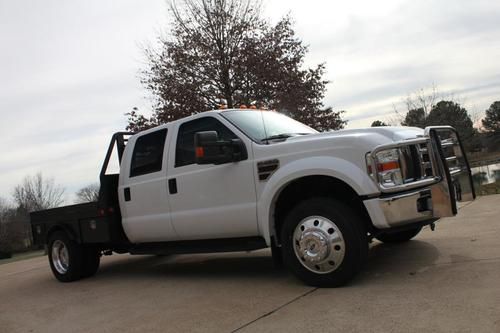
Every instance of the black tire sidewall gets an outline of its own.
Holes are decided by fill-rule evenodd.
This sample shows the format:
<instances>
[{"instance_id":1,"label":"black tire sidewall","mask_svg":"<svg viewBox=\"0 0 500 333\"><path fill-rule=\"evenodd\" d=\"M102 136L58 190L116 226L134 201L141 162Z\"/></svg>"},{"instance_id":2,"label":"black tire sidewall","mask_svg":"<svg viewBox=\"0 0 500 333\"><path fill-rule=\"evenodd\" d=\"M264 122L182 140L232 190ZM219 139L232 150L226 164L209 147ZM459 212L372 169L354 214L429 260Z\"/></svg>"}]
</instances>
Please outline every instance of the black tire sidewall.
<instances>
[{"instance_id":1,"label":"black tire sidewall","mask_svg":"<svg viewBox=\"0 0 500 333\"><path fill-rule=\"evenodd\" d=\"M83 255L81 246L69 238L65 232L60 231L56 231L49 236L48 247L48 253L49 263L52 271L54 275L59 281L64 282L69 282L77 280L82 277ZM52 259L52 246L56 239L64 243L68 251L68 269L66 273L62 274L57 271L53 264Z\"/></svg>"},{"instance_id":2,"label":"black tire sidewall","mask_svg":"<svg viewBox=\"0 0 500 333\"><path fill-rule=\"evenodd\" d=\"M82 278L86 278L95 275L99 267L100 263L100 251L96 249L92 248L86 248L84 251L83 265L82 274Z\"/></svg>"},{"instance_id":3,"label":"black tire sidewall","mask_svg":"<svg viewBox=\"0 0 500 333\"><path fill-rule=\"evenodd\" d=\"M362 219L349 207L346 204L330 198L312 198L302 202L292 209L285 219L281 234L283 257L286 266L297 276L306 283L313 286L322 287L335 287L344 285L360 270L366 259L368 248L368 243L364 226ZM314 215L322 216L329 219L336 224L342 234L345 244L345 253L343 261L337 269L330 273L324 274L315 273L304 267L295 254L293 240L293 234L298 223L307 217Z\"/></svg>"},{"instance_id":4,"label":"black tire sidewall","mask_svg":"<svg viewBox=\"0 0 500 333\"><path fill-rule=\"evenodd\" d=\"M422 229L423 228L419 226L411 229L404 230L399 232L383 234L376 236L375 238L380 241L386 243L399 243L406 242L410 240L419 234Z\"/></svg>"}]
</instances>

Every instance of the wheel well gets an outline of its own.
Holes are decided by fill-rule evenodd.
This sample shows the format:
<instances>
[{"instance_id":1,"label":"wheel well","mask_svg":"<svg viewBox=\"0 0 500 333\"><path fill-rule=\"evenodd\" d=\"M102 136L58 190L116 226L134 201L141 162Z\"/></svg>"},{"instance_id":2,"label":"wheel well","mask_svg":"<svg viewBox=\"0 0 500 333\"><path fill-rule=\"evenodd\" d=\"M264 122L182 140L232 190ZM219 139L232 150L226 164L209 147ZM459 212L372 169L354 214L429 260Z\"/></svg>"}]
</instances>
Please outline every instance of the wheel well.
<instances>
[{"instance_id":1,"label":"wheel well","mask_svg":"<svg viewBox=\"0 0 500 333\"><path fill-rule=\"evenodd\" d=\"M281 229L287 214L292 208L300 202L313 197L329 197L344 202L354 209L364 219L368 232L373 229L370 218L361 198L348 184L336 178L328 176L307 176L295 180L287 184L281 192L275 202L274 211L274 218L275 238L278 244L281 243L280 239Z\"/></svg>"},{"instance_id":2,"label":"wheel well","mask_svg":"<svg viewBox=\"0 0 500 333\"><path fill-rule=\"evenodd\" d=\"M49 241L49 239L53 233L60 231L64 232L71 240L75 240L75 238L72 232L66 228L60 225L56 225L52 227L47 231L45 242L46 241L47 245Z\"/></svg>"}]
</instances>

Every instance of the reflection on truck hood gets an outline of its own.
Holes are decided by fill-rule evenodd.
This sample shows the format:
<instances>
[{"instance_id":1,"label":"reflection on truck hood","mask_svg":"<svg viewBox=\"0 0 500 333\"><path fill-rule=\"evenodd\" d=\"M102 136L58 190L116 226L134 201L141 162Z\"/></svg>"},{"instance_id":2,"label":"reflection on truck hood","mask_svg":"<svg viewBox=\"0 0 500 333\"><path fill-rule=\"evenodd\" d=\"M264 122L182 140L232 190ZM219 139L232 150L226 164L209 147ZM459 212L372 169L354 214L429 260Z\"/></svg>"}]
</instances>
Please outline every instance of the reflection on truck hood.
<instances>
[{"instance_id":1,"label":"reflection on truck hood","mask_svg":"<svg viewBox=\"0 0 500 333\"><path fill-rule=\"evenodd\" d=\"M366 164L365 155L377 146L415 138L424 134L424 130L419 128L405 127L373 127L375 128L352 129L304 135L294 136L282 141L275 141L268 145L258 144L254 146L254 156L256 160L279 159L281 164L284 165L289 162L309 156L323 156L327 155L352 162L361 168L364 168Z\"/></svg>"},{"instance_id":2,"label":"reflection on truck hood","mask_svg":"<svg viewBox=\"0 0 500 333\"><path fill-rule=\"evenodd\" d=\"M383 127L376 127L353 129L347 129L329 132L326 132L293 137L286 140L289 142L295 142L304 140L333 138L343 138L347 137L356 138L363 140L364 139L374 144L374 146L381 144L397 141L412 139L424 135L424 129L413 127L397 127L385 126Z\"/></svg>"},{"instance_id":3,"label":"reflection on truck hood","mask_svg":"<svg viewBox=\"0 0 500 333\"><path fill-rule=\"evenodd\" d=\"M333 133L340 135L350 133L361 133L359 134L368 133L375 133L380 134L394 141L404 140L416 138L418 136L423 136L424 130L420 128L414 127L398 127L382 126L380 127L375 127L356 129L341 130Z\"/></svg>"}]
</instances>

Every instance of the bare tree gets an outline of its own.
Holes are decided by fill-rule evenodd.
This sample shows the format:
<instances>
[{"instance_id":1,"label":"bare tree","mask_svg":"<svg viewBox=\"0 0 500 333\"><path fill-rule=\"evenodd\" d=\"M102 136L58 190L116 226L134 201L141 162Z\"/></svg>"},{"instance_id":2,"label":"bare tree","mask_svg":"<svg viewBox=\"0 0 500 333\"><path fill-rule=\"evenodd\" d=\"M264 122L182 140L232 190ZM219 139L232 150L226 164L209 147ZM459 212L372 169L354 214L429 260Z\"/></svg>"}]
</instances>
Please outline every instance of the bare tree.
<instances>
[{"instance_id":1,"label":"bare tree","mask_svg":"<svg viewBox=\"0 0 500 333\"><path fill-rule=\"evenodd\" d=\"M76 194L77 199L76 200L77 203L94 202L98 201L99 195L99 191L100 187L98 183L94 183L86 186L80 189Z\"/></svg>"},{"instance_id":2,"label":"bare tree","mask_svg":"<svg viewBox=\"0 0 500 333\"><path fill-rule=\"evenodd\" d=\"M246 105L264 106L287 114L295 119L321 131L343 128L346 123L342 118L343 111L336 111L322 103L329 80L323 79L326 69L323 63L310 68L304 67L304 60L309 48L296 36L291 17L285 16L273 27L260 17L260 0L170 0L170 9L173 14L173 20L169 35L159 37L159 48L146 48L147 66L141 73L141 81L154 97L154 114L147 118L134 109L128 115L128 129L134 132L207 110L219 108L222 103L230 108Z\"/></svg>"},{"instance_id":3,"label":"bare tree","mask_svg":"<svg viewBox=\"0 0 500 333\"><path fill-rule=\"evenodd\" d=\"M426 89L422 88L414 93L407 96L405 102L406 107L407 111L420 109L423 110L424 116L426 118L436 104L441 95L439 93L436 86L435 87L434 83L430 89Z\"/></svg>"},{"instance_id":4,"label":"bare tree","mask_svg":"<svg viewBox=\"0 0 500 333\"><path fill-rule=\"evenodd\" d=\"M4 214L7 210L11 208L10 206L4 198L0 197L0 221L3 221Z\"/></svg>"},{"instance_id":5,"label":"bare tree","mask_svg":"<svg viewBox=\"0 0 500 333\"><path fill-rule=\"evenodd\" d=\"M64 200L64 188L55 184L54 179L44 179L41 173L38 173L34 176L26 176L21 184L16 186L14 190L13 196L16 203L20 209L24 209L28 212L52 208L56 207L62 204Z\"/></svg>"},{"instance_id":6,"label":"bare tree","mask_svg":"<svg viewBox=\"0 0 500 333\"><path fill-rule=\"evenodd\" d=\"M385 117L385 120L389 126L401 126L404 121L405 117L405 114L402 114L400 110L399 111L395 103L392 104L393 112L393 113Z\"/></svg>"},{"instance_id":7,"label":"bare tree","mask_svg":"<svg viewBox=\"0 0 500 333\"><path fill-rule=\"evenodd\" d=\"M3 257L9 257L12 252L24 250L30 245L30 230L29 223L26 223L26 219L22 220L25 214L15 209L8 203L4 199L0 198L0 259Z\"/></svg>"},{"instance_id":8,"label":"bare tree","mask_svg":"<svg viewBox=\"0 0 500 333\"><path fill-rule=\"evenodd\" d=\"M8 238L8 216L10 209L11 209L3 198L0 198L0 252L7 252Z\"/></svg>"},{"instance_id":9,"label":"bare tree","mask_svg":"<svg viewBox=\"0 0 500 333\"><path fill-rule=\"evenodd\" d=\"M475 108L473 110L469 110L469 115L473 123L474 127L476 127L479 131L484 130L481 120L482 120L482 112L479 110Z\"/></svg>"},{"instance_id":10,"label":"bare tree","mask_svg":"<svg viewBox=\"0 0 500 333\"><path fill-rule=\"evenodd\" d=\"M404 110L400 110L397 105L393 103L392 107L394 112L393 116L389 117L388 121L390 125L395 126L399 125L410 126L422 125L425 120L439 99L443 98L443 96L434 84L429 88L422 88L414 92L407 95L402 101L405 107ZM453 100L450 95L448 99Z\"/></svg>"}]
</instances>

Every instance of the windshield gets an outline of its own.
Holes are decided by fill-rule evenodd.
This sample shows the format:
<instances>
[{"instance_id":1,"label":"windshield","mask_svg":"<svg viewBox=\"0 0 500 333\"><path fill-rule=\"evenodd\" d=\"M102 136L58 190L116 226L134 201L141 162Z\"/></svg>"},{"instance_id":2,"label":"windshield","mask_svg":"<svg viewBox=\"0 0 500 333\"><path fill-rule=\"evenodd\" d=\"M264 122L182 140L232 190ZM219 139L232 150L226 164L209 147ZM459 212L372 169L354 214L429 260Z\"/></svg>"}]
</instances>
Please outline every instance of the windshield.
<instances>
[{"instance_id":1,"label":"windshield","mask_svg":"<svg viewBox=\"0 0 500 333\"><path fill-rule=\"evenodd\" d=\"M271 111L226 111L221 114L247 135L255 141L262 143L269 140L280 139L285 139L291 136L317 133L317 131L291 118L277 112Z\"/></svg>"}]
</instances>

